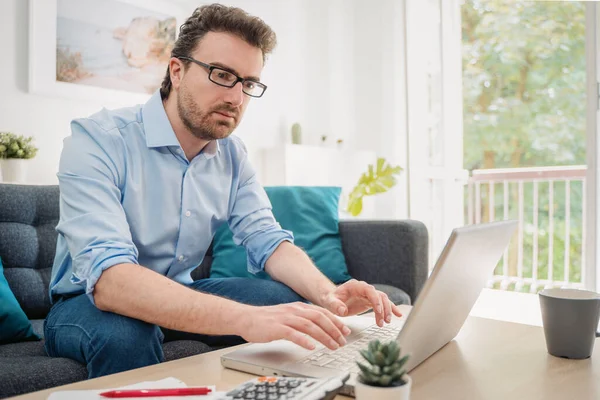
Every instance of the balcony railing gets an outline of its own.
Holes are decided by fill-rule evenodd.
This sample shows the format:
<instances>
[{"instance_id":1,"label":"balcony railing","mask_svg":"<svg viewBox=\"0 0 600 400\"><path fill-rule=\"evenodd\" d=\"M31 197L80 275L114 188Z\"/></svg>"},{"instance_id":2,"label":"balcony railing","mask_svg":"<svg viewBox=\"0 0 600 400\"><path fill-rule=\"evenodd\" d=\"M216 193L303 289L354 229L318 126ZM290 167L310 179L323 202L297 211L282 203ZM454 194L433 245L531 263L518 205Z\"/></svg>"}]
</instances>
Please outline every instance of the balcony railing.
<instances>
[{"instance_id":1,"label":"balcony railing","mask_svg":"<svg viewBox=\"0 0 600 400\"><path fill-rule=\"evenodd\" d=\"M497 220L518 219L519 225L516 233L500 261L488 286L506 290L524 291L534 293L546 287L584 287L586 282L585 270L586 212L585 196L586 184L586 166L562 166L555 167L473 170L467 188L467 200L466 221L471 224Z\"/></svg>"}]
</instances>

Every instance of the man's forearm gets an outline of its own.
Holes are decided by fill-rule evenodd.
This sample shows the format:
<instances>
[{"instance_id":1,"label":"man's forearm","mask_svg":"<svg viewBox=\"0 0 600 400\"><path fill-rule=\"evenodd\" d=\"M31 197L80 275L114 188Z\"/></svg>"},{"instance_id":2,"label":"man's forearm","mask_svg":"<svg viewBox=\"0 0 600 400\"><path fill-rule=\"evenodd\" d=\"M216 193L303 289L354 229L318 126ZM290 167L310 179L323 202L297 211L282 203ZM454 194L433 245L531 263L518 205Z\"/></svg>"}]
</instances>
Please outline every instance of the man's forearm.
<instances>
[{"instance_id":1,"label":"man's forearm","mask_svg":"<svg viewBox=\"0 0 600 400\"><path fill-rule=\"evenodd\" d=\"M96 305L100 310L112 312L134 318L170 329L194 333L217 335L239 334L236 330L236 322L249 306L215 296L197 292L157 273L141 266L133 264L119 264L105 270L96 284L93 294Z\"/></svg>"},{"instance_id":2,"label":"man's forearm","mask_svg":"<svg viewBox=\"0 0 600 400\"><path fill-rule=\"evenodd\" d=\"M277 248L269 258L264 266L266 271L273 279L283 283L290 287L304 298L317 305L322 305L322 297L334 290L336 286L316 268L306 253L296 246L289 242L283 241Z\"/></svg>"}]
</instances>

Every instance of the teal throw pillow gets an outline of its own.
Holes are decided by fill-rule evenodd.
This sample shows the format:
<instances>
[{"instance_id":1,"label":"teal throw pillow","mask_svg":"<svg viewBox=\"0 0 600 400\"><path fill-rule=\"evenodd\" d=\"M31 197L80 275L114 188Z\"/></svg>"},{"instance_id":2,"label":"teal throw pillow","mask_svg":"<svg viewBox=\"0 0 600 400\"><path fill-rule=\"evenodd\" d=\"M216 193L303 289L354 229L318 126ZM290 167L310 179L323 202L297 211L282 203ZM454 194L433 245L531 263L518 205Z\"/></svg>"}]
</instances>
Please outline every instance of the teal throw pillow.
<instances>
[{"instance_id":1,"label":"teal throw pillow","mask_svg":"<svg viewBox=\"0 0 600 400\"><path fill-rule=\"evenodd\" d=\"M0 344L12 343L14 342L41 339L38 335L34 333L30 322L12 292L4 275L2 262L0 259Z\"/></svg>"},{"instance_id":2,"label":"teal throw pillow","mask_svg":"<svg viewBox=\"0 0 600 400\"><path fill-rule=\"evenodd\" d=\"M339 225L338 211L341 188L333 187L273 186L275 187L264 187L272 205L273 214L283 229L293 232L295 244L306 252L315 264L332 282L339 284L351 279L342 250L341 239L339 233ZM246 250L241 246L237 246L233 241L233 236L228 224L224 224L216 232L213 242L213 256L210 278L243 277L266 279L271 279L264 271L255 275L247 271Z\"/></svg>"}]
</instances>

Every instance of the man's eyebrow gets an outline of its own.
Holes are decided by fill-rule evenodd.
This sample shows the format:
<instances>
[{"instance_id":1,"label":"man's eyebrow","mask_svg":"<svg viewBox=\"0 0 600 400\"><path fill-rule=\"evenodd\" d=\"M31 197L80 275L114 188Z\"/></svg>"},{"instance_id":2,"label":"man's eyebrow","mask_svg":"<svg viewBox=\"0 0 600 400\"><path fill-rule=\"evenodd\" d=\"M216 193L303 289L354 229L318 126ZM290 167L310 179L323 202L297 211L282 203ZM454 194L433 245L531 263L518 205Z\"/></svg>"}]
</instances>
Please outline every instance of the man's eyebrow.
<instances>
[{"instance_id":1,"label":"man's eyebrow","mask_svg":"<svg viewBox=\"0 0 600 400\"><path fill-rule=\"evenodd\" d=\"M234 69L226 65L219 62L212 62L209 64L223 69L233 73L234 74L238 76L240 76L240 74ZM247 76L249 77L244 77L244 79L252 80L253 81L260 82L260 78L253 76Z\"/></svg>"}]
</instances>

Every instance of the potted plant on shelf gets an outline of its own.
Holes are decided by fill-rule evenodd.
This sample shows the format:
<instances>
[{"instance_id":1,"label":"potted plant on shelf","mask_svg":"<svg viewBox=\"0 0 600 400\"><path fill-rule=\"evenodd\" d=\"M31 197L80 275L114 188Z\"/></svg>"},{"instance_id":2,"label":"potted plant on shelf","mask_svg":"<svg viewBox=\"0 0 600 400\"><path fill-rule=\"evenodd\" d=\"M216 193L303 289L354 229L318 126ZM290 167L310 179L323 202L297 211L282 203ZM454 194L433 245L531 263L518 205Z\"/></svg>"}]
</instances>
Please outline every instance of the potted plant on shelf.
<instances>
[{"instance_id":1,"label":"potted plant on shelf","mask_svg":"<svg viewBox=\"0 0 600 400\"><path fill-rule=\"evenodd\" d=\"M386 344L381 343L379 340L374 340L369 343L368 349L360 351L362 356L369 364L368 366L360 362L357 362L360 371L355 388L356 400L363 400L371 399L384 400L409 400L412 381L410 377L403 368L409 357L408 355L401 357L401 351L396 341L392 341Z\"/></svg>"},{"instance_id":2,"label":"potted plant on shelf","mask_svg":"<svg viewBox=\"0 0 600 400\"><path fill-rule=\"evenodd\" d=\"M349 195L348 200L347 211L353 216L357 216L362 212L363 206L363 200L364 196L369 196L386 192L397 184L397 177L403 169L399 166L392 166L383 158L378 158L376 165L368 164L368 171L361 176L357 184Z\"/></svg>"},{"instance_id":3,"label":"potted plant on shelf","mask_svg":"<svg viewBox=\"0 0 600 400\"><path fill-rule=\"evenodd\" d=\"M291 128L292 134L292 144L296 144L298 145L302 144L302 132L301 125L298 123L294 123Z\"/></svg>"},{"instance_id":4,"label":"potted plant on shelf","mask_svg":"<svg viewBox=\"0 0 600 400\"><path fill-rule=\"evenodd\" d=\"M2 132L0 135L0 170L3 182L22 183L26 180L28 158L29 159L33 158L37 153L38 149L32 144L33 138L31 137L18 136L12 133Z\"/></svg>"}]
</instances>

